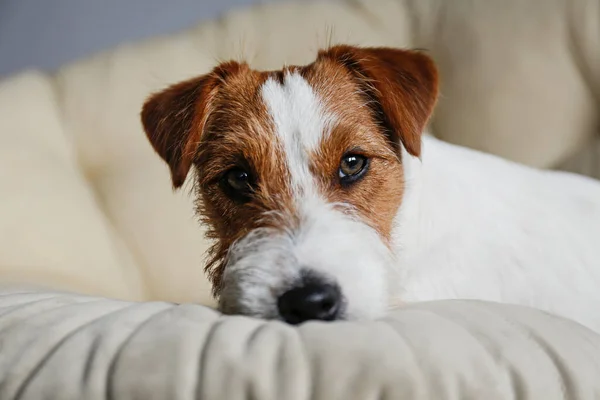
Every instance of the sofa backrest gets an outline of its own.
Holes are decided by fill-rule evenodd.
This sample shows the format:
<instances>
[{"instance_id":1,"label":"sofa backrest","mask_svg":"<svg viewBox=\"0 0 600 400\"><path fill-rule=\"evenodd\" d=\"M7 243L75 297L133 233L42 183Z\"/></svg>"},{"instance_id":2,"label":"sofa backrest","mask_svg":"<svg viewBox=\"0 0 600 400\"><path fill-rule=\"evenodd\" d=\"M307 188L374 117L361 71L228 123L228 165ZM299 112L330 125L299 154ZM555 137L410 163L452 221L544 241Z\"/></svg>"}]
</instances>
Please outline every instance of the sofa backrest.
<instances>
[{"instance_id":1,"label":"sofa backrest","mask_svg":"<svg viewBox=\"0 0 600 400\"><path fill-rule=\"evenodd\" d=\"M442 79L441 97L431 125L434 133L441 138L543 168L558 167L568 162L570 169L590 168L600 155L578 162L577 153L589 150L598 133L600 99L600 0L543 1L511 0L476 2L464 0L350 0L343 2L273 4L230 13L220 19L174 35L123 46L67 66L51 75L34 72L24 73L0 83L0 216L0 277L134 300L157 299L212 304L210 289L202 270L203 255L209 245L195 216L190 181L181 192L172 193L167 167L153 152L140 126L139 109L148 94L180 80L206 72L220 60L245 58L256 68L278 68L283 64L309 63L319 48L335 43L423 48L438 62Z\"/></svg>"}]
</instances>

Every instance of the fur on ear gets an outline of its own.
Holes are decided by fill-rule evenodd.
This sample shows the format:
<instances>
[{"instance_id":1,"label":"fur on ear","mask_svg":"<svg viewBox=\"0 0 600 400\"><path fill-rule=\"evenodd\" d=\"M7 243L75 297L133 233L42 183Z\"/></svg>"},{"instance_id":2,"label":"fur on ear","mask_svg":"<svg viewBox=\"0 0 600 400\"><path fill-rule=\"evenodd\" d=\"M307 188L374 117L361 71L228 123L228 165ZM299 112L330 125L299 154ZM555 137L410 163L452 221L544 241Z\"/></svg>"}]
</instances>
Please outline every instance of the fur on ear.
<instances>
[{"instance_id":1,"label":"fur on ear","mask_svg":"<svg viewBox=\"0 0 600 400\"><path fill-rule=\"evenodd\" d=\"M144 104L141 113L141 118L144 130L154 149L169 166L174 189L181 187L185 181L190 169L208 118L211 112L212 104L220 86L228 76L239 71L246 64L240 64L234 61L229 61L218 66L209 73L171 86L150 96Z\"/></svg>"},{"instance_id":2,"label":"fur on ear","mask_svg":"<svg viewBox=\"0 0 600 400\"><path fill-rule=\"evenodd\" d=\"M383 47L357 47L345 45L339 45L319 52L319 59L330 59L343 65L352 72L359 82L375 115L385 132L395 146L403 145L410 155L419 157L421 152L421 135L430 118L437 100L438 92L438 72L433 60L421 52Z\"/></svg>"}]
</instances>

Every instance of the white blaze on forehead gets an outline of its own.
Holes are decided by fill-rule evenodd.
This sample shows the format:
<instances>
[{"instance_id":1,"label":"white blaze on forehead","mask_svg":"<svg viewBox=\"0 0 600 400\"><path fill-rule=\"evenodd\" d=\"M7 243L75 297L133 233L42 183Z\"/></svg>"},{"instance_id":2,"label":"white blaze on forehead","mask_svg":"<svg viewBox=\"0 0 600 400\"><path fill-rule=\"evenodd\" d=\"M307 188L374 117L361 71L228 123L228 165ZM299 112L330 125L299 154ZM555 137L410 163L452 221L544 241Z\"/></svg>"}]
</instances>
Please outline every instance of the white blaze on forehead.
<instances>
[{"instance_id":1,"label":"white blaze on forehead","mask_svg":"<svg viewBox=\"0 0 600 400\"><path fill-rule=\"evenodd\" d=\"M283 144L286 160L290 173L294 190L306 194L314 188L314 180L310 173L309 166L309 155L317 151L323 139L330 133L334 120L334 116L327 112L318 96L306 80L296 72L284 74L284 80L283 85L271 77L264 83L261 94L271 118L274 122L276 133Z\"/></svg>"}]
</instances>

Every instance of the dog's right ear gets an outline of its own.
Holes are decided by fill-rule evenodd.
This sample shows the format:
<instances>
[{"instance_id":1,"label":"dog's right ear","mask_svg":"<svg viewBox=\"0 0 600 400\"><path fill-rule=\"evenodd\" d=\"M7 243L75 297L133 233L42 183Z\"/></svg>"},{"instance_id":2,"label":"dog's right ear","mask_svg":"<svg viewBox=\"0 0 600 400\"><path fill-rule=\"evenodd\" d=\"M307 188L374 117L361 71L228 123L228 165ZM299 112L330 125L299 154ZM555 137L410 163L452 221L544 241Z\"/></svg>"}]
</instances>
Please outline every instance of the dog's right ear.
<instances>
[{"instance_id":1,"label":"dog's right ear","mask_svg":"<svg viewBox=\"0 0 600 400\"><path fill-rule=\"evenodd\" d=\"M335 61L350 70L361 87L360 92L366 96L366 101L393 144L402 144L409 154L419 157L421 152L421 135L432 114L438 95L438 72L434 62L431 58L420 52L394 48L378 47L360 47L344 45L338 45L319 52L319 59L327 58Z\"/></svg>"},{"instance_id":2,"label":"dog's right ear","mask_svg":"<svg viewBox=\"0 0 600 400\"><path fill-rule=\"evenodd\" d=\"M220 86L230 75L239 71L246 64L240 64L234 61L230 61L219 65L208 74L176 84L150 96L143 106L141 113L141 119L146 134L154 149L169 166L174 189L182 186L188 174L207 121L212 109L212 104Z\"/></svg>"}]
</instances>

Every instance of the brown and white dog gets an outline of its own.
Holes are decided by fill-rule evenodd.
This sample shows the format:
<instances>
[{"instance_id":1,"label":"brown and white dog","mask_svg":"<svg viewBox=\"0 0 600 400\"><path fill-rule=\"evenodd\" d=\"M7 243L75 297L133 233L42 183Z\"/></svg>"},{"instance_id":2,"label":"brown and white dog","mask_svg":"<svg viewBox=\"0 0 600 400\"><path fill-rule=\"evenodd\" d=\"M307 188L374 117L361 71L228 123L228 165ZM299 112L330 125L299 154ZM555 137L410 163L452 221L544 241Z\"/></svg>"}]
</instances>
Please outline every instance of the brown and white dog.
<instances>
[{"instance_id":1,"label":"brown and white dog","mask_svg":"<svg viewBox=\"0 0 600 400\"><path fill-rule=\"evenodd\" d=\"M363 48L341 45L320 51L314 63L265 72L253 70L246 64L230 61L217 66L212 72L170 87L150 97L142 109L142 121L148 137L157 153L169 164L174 188L182 186L192 166L196 169L197 210L209 228L208 236L215 240L207 268L221 311L299 323L313 318L322 320L374 318L396 302L456 298L475 298L530 305L568 316L598 328L600 323L600 211L600 184L584 177L533 170L486 154L450 145L422 135L437 101L438 75L433 60L419 52L388 48Z\"/></svg>"}]
</instances>

